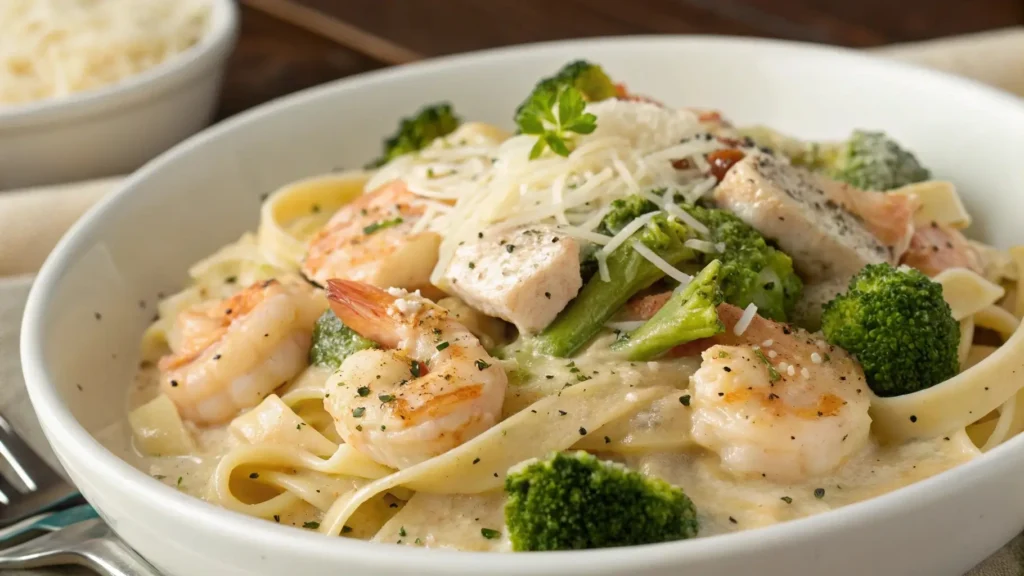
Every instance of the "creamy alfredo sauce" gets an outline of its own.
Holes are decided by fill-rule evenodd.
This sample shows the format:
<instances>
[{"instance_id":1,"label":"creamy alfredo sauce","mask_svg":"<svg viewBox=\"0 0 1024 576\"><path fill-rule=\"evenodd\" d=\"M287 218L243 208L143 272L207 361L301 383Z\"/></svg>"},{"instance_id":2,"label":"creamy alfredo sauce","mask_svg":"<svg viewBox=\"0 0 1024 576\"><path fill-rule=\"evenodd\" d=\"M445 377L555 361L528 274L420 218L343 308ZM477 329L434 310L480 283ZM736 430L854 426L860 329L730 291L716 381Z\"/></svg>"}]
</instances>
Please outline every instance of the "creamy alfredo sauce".
<instances>
[{"instance_id":1,"label":"creamy alfredo sauce","mask_svg":"<svg viewBox=\"0 0 1024 576\"><path fill-rule=\"evenodd\" d=\"M733 476L719 465L719 456L694 444L690 437L689 378L700 365L699 357L632 363L614 360L608 348L612 338L605 336L574 360L525 356L503 361L511 379L503 410L506 418L569 386L585 385L589 380L615 379L625 387L663 386L664 392L632 413L583 436L576 446L681 486L698 507L701 536L745 530L823 512L879 495L947 470L979 454L965 433L893 446L879 446L874 440L831 476L787 485L766 478ZM486 551L510 550L503 528L503 494L499 491L478 495L411 494L398 491L403 500L390 494L365 504L359 515L374 519L352 523L360 528L343 535L407 545ZM144 456L131 447L131 428L122 424L102 435L106 444L135 466L168 485L198 498L207 499L209 480L220 458L232 447L244 442L224 427L202 428L187 424L197 450L186 456ZM157 370L146 364L138 371L128 402L133 409L154 398L158 393ZM275 519L281 523L309 528L321 519L321 512L305 503ZM338 442L329 420L324 423L314 415L305 414L326 437ZM323 474L323 489L337 492L339 480ZM502 535L490 539L481 537L481 530L494 530ZM282 387L309 386L309 382L295 382Z\"/></svg>"}]
</instances>

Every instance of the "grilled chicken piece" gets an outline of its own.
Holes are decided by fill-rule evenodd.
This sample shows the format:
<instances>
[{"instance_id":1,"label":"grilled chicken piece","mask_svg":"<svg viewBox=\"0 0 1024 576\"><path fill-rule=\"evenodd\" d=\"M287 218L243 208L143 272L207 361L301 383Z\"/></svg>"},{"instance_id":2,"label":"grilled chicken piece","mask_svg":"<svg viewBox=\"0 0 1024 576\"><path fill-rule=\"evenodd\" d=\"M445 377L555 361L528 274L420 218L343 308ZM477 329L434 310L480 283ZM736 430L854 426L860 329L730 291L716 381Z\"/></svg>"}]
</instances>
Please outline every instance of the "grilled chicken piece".
<instances>
[{"instance_id":1,"label":"grilled chicken piece","mask_svg":"<svg viewBox=\"0 0 1024 576\"><path fill-rule=\"evenodd\" d=\"M912 219L916 202L911 198L893 196L891 200L880 193L861 191L829 180L766 155L753 155L741 160L731 168L715 191L714 198L719 206L732 212L778 244L782 250L791 256L798 271L810 283L848 279L866 265L884 262L895 264L912 231Z\"/></svg>"},{"instance_id":2,"label":"grilled chicken piece","mask_svg":"<svg viewBox=\"0 0 1024 576\"><path fill-rule=\"evenodd\" d=\"M451 292L473 307L489 315L502 318L514 324L522 334L536 333L545 328L578 292L582 285L579 260L581 248L576 240L547 227L528 226L468 241L457 248L445 273Z\"/></svg>"}]
</instances>

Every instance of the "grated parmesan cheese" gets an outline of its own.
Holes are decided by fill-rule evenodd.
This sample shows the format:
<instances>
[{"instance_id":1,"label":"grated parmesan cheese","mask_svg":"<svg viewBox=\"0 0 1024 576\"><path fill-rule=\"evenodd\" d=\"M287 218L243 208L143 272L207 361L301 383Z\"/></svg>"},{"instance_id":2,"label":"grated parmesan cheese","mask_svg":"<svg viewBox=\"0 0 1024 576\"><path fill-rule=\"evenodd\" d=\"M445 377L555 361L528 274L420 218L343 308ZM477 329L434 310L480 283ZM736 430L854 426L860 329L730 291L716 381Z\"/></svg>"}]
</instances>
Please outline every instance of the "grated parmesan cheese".
<instances>
[{"instance_id":1,"label":"grated parmesan cheese","mask_svg":"<svg viewBox=\"0 0 1024 576\"><path fill-rule=\"evenodd\" d=\"M402 315L410 315L414 314L420 310L422 306L422 301L417 299L398 298L394 302L395 307Z\"/></svg>"},{"instance_id":2,"label":"grated parmesan cheese","mask_svg":"<svg viewBox=\"0 0 1024 576\"><path fill-rule=\"evenodd\" d=\"M684 242L684 246L688 247L699 252L711 254L718 253L719 251L716 244L704 240L696 239L689 239Z\"/></svg>"},{"instance_id":3,"label":"grated parmesan cheese","mask_svg":"<svg viewBox=\"0 0 1024 576\"><path fill-rule=\"evenodd\" d=\"M606 322L605 327L613 330L617 330L621 332L631 332L641 327L646 322L642 321L623 321L619 322Z\"/></svg>"},{"instance_id":4,"label":"grated parmesan cheese","mask_svg":"<svg viewBox=\"0 0 1024 576\"><path fill-rule=\"evenodd\" d=\"M685 224L699 233L706 235L711 231L702 223L685 211L677 206L674 202L666 202L663 207L668 214L678 219Z\"/></svg>"},{"instance_id":5,"label":"grated parmesan cheese","mask_svg":"<svg viewBox=\"0 0 1024 576\"><path fill-rule=\"evenodd\" d=\"M210 8L209 0L0 0L0 105L24 103L59 97L116 83L154 67L197 44L207 30Z\"/></svg>"},{"instance_id":6,"label":"grated parmesan cheese","mask_svg":"<svg viewBox=\"0 0 1024 576\"><path fill-rule=\"evenodd\" d=\"M604 282L610 282L611 280L609 271L607 265L606 255L599 251L594 255L598 265L598 274L600 279Z\"/></svg>"},{"instance_id":7,"label":"grated parmesan cheese","mask_svg":"<svg viewBox=\"0 0 1024 576\"><path fill-rule=\"evenodd\" d=\"M626 241L636 232L648 224L659 212L652 212L636 218L630 222L625 226L602 247L601 252L607 256Z\"/></svg>"},{"instance_id":8,"label":"grated parmesan cheese","mask_svg":"<svg viewBox=\"0 0 1024 576\"><path fill-rule=\"evenodd\" d=\"M688 284L692 279L692 277L680 271L656 254L650 248L637 241L633 241L632 246L638 253L657 267L668 276L678 281L682 285Z\"/></svg>"},{"instance_id":9,"label":"grated parmesan cheese","mask_svg":"<svg viewBox=\"0 0 1024 576\"><path fill-rule=\"evenodd\" d=\"M608 100L587 105L587 111L597 116L596 129L591 134L574 136L575 149L565 158L548 151L537 159L528 159L537 136L502 134L499 129L481 124L467 124L419 152L402 156L380 168L366 185L367 192L395 179L403 180L413 194L446 206L448 210L437 209L422 227L443 236L437 264L431 276L432 283L443 289L447 287L443 276L460 242L472 241L480 232L510 229L527 225L555 225L565 234L603 247L597 253L599 276L610 281L605 257L647 221L643 219L611 238L595 232L614 201L638 193L661 207L678 195L688 200L706 192L716 182L709 172L676 168L674 162L685 159L688 166L700 166L704 154L724 146L717 139L708 137L694 112L687 110L674 110L647 103L616 100ZM664 210L704 235L708 229L674 205Z\"/></svg>"},{"instance_id":10,"label":"grated parmesan cheese","mask_svg":"<svg viewBox=\"0 0 1024 576\"><path fill-rule=\"evenodd\" d=\"M744 311L740 318L734 327L734 333L738 336L743 334L749 326L755 315L756 315L757 307L754 303L750 303L744 310Z\"/></svg>"}]
</instances>

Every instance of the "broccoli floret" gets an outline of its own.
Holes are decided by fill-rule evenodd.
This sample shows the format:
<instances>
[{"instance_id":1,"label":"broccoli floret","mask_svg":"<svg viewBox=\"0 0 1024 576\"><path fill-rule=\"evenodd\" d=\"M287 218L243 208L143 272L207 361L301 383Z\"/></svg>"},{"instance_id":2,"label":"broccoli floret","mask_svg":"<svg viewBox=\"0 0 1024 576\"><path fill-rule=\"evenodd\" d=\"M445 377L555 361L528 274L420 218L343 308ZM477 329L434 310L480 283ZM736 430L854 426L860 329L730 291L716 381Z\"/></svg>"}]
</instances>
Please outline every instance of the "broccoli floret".
<instances>
[{"instance_id":1,"label":"broccoli floret","mask_svg":"<svg viewBox=\"0 0 1024 576\"><path fill-rule=\"evenodd\" d=\"M613 201L609 210L598 227L598 232L605 235L614 236L633 220L645 214L656 211L660 208L653 202L639 195L633 195Z\"/></svg>"},{"instance_id":2,"label":"broccoli floret","mask_svg":"<svg viewBox=\"0 0 1024 576\"><path fill-rule=\"evenodd\" d=\"M528 109L534 106L539 102L554 102L561 87L570 86L577 88L586 102L595 102L615 97L617 93L616 86L600 66L581 60L567 64L553 76L541 80L524 102L517 107L515 114L515 120L517 125L522 123L521 115Z\"/></svg>"},{"instance_id":3,"label":"broccoli floret","mask_svg":"<svg viewBox=\"0 0 1024 576\"><path fill-rule=\"evenodd\" d=\"M376 347L376 343L359 335L346 326L331 310L327 310L315 323L309 355L309 364L323 366L337 370L345 358L360 350Z\"/></svg>"},{"instance_id":4,"label":"broccoli floret","mask_svg":"<svg viewBox=\"0 0 1024 576\"><path fill-rule=\"evenodd\" d=\"M848 291L824 305L821 328L829 342L852 353L862 365L869 387L880 396L896 396L926 389L955 375L958 371L959 326L943 296L942 286L916 270L902 267L897 269L887 264L868 265L851 280Z\"/></svg>"},{"instance_id":5,"label":"broccoli floret","mask_svg":"<svg viewBox=\"0 0 1024 576\"><path fill-rule=\"evenodd\" d=\"M793 270L791 258L768 245L758 232L730 213L722 210L688 205L680 206L709 229L711 242L724 245L724 253L708 254L693 251L682 244L687 240L696 237L694 231L676 219L660 214L609 255L606 261L611 281L605 282L597 276L591 277L577 297L534 341L537 351L560 357L571 355L593 337L610 317L634 295L664 277L664 272L632 248L632 241L639 240L670 264L695 272L715 260L721 260L720 285L725 301L742 308L754 302L763 316L782 321L786 320L802 289L802 283ZM598 228L602 234L615 235L634 219L659 209L656 203L635 195L616 200ZM583 269L589 268L585 259Z\"/></svg>"},{"instance_id":6,"label":"broccoli floret","mask_svg":"<svg viewBox=\"0 0 1024 576\"><path fill-rule=\"evenodd\" d=\"M513 548L517 551L541 551L587 549L637 545L685 539L696 536L698 529L695 506L682 490L659 479L650 478L617 464L599 460L590 454L581 451L571 454L557 453L542 461L536 461L510 472L505 483L507 498L505 509L506 524Z\"/></svg>"},{"instance_id":7,"label":"broccoli floret","mask_svg":"<svg viewBox=\"0 0 1024 576\"><path fill-rule=\"evenodd\" d=\"M675 346L701 338L711 337L725 330L718 316L717 305L722 302L722 294L719 288L719 279L722 269L721 261L712 260L686 287L672 295L653 317L639 328L624 336L613 344L612 348L625 354L629 361L643 361L651 359Z\"/></svg>"},{"instance_id":8,"label":"broccoli floret","mask_svg":"<svg viewBox=\"0 0 1024 576\"><path fill-rule=\"evenodd\" d=\"M633 248L633 243L638 241L673 266L695 258L694 252L682 244L693 235L692 231L683 224L662 214L655 217L605 258L610 281L603 281L599 275L591 277L574 300L533 342L535 349L541 353L564 358L573 354L601 330L606 321L613 315L634 295L665 276L664 272Z\"/></svg>"},{"instance_id":9,"label":"broccoli floret","mask_svg":"<svg viewBox=\"0 0 1024 576\"><path fill-rule=\"evenodd\" d=\"M367 166L371 168L380 166L402 155L420 150L424 148L437 138L445 136L451 133L460 125L461 121L454 113L451 105L447 103L440 103L424 107L413 116L402 119L396 133L384 141L383 155Z\"/></svg>"},{"instance_id":10,"label":"broccoli floret","mask_svg":"<svg viewBox=\"0 0 1024 576\"><path fill-rule=\"evenodd\" d=\"M728 211L691 205L679 206L709 229L709 241L724 248L724 252L712 254L700 254L701 264L705 265L713 259L722 260L721 288L726 302L742 308L753 302L757 307L759 315L781 322L787 321L802 291L802 282L793 269L792 259L783 252L769 245L759 232Z\"/></svg>"},{"instance_id":11,"label":"broccoli floret","mask_svg":"<svg viewBox=\"0 0 1024 576\"><path fill-rule=\"evenodd\" d=\"M834 155L830 154L824 156L820 163L826 167L826 172L833 178L847 183L860 189L883 191L930 179L930 172L918 162L917 158L884 133L857 130L853 132L850 138L840 145Z\"/></svg>"},{"instance_id":12,"label":"broccoli floret","mask_svg":"<svg viewBox=\"0 0 1024 576\"><path fill-rule=\"evenodd\" d=\"M614 201L611 208L597 228L597 232L604 235L613 236L634 219L644 214L655 211L659 208L652 202L638 195L634 195ZM586 283L598 270L598 265L596 257L596 253L601 249L601 245L587 244L581 250L581 276Z\"/></svg>"},{"instance_id":13,"label":"broccoli floret","mask_svg":"<svg viewBox=\"0 0 1024 576\"><path fill-rule=\"evenodd\" d=\"M745 307L752 302L757 305L759 315L778 321L787 321L802 291L802 282L795 272L789 256L769 245L761 234L728 211L692 205L678 205L710 230L708 240L725 248L723 252L713 254L697 253L695 266L706 266L714 259L722 261L721 286L725 301L739 307ZM637 195L613 201L612 208L597 230L603 234L614 235L634 218L658 209L656 203ZM660 195L663 191L653 192Z\"/></svg>"}]
</instances>

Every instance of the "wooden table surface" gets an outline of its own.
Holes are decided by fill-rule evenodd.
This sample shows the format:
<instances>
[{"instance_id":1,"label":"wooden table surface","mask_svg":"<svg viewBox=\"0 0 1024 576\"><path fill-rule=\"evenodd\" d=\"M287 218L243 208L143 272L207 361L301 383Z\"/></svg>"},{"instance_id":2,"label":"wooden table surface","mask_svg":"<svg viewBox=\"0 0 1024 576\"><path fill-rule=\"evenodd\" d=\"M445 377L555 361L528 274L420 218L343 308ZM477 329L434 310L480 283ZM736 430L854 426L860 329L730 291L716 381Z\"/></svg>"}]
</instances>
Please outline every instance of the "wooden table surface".
<instances>
[{"instance_id":1,"label":"wooden table surface","mask_svg":"<svg viewBox=\"0 0 1024 576\"><path fill-rule=\"evenodd\" d=\"M1024 0L293 0L298 4L315 9L426 57L522 43L582 37L639 34L720 34L767 37L862 47L956 35L1024 24ZM309 86L386 66L359 50L348 48L244 5L240 40L230 65L218 117L222 118L271 99Z\"/></svg>"}]
</instances>

